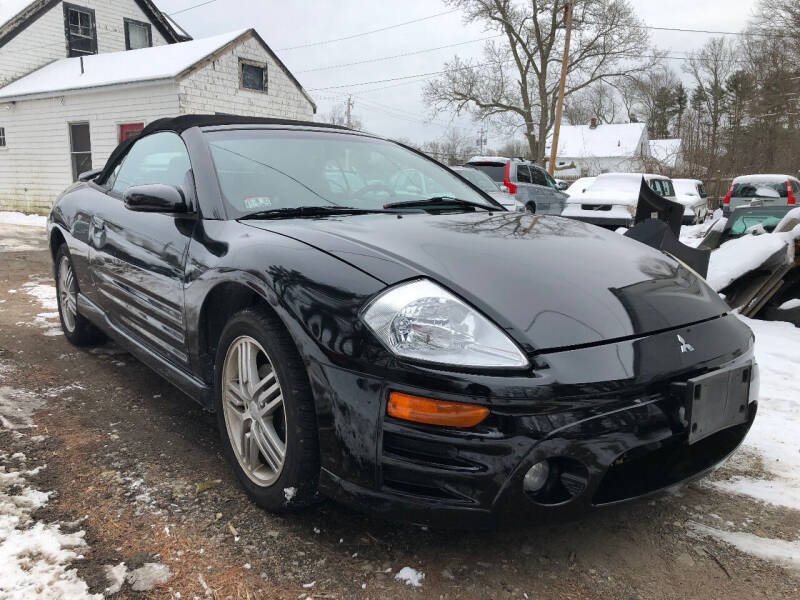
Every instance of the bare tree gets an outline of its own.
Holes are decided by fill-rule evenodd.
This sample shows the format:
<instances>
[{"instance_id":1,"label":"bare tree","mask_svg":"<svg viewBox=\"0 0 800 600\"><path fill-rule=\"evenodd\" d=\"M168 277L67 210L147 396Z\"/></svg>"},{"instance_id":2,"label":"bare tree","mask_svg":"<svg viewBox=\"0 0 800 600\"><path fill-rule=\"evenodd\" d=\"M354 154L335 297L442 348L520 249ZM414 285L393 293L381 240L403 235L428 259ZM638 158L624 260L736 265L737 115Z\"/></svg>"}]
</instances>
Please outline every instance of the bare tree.
<instances>
[{"instance_id":1,"label":"bare tree","mask_svg":"<svg viewBox=\"0 0 800 600\"><path fill-rule=\"evenodd\" d=\"M347 126L346 103L342 102L332 106L330 112L321 115L321 121L327 123L344 126ZM359 130L363 129L363 123L361 118L355 115L351 114L351 125L353 129Z\"/></svg>"},{"instance_id":2,"label":"bare tree","mask_svg":"<svg viewBox=\"0 0 800 600\"><path fill-rule=\"evenodd\" d=\"M463 10L466 22L477 22L500 32L504 38L502 42L489 41L485 46L482 60L463 60L457 57L447 64L443 75L425 86L424 99L436 111L454 108L456 112L469 111L478 119L492 118L512 131L522 128L532 155L543 163L547 135L553 125L563 53L564 35L563 22L567 0L528 0L524 3L511 0L445 0L448 4ZM566 98L599 82L647 71L654 62L648 36L627 0L575 0L574 19L575 27L567 71Z\"/></svg>"},{"instance_id":3,"label":"bare tree","mask_svg":"<svg viewBox=\"0 0 800 600\"><path fill-rule=\"evenodd\" d=\"M569 123L573 125L587 124L594 117L601 123L612 123L616 120L618 104L617 95L614 88L604 82L600 82L592 86L571 95L564 104L564 116Z\"/></svg>"},{"instance_id":4,"label":"bare tree","mask_svg":"<svg viewBox=\"0 0 800 600\"><path fill-rule=\"evenodd\" d=\"M702 99L702 107L709 124L708 155L708 169L710 174L716 174L719 149L719 131L725 111L726 90L725 85L729 77L736 70L737 50L733 43L722 37L710 39L700 50L690 55L684 68L695 80L697 97Z\"/></svg>"},{"instance_id":5,"label":"bare tree","mask_svg":"<svg viewBox=\"0 0 800 600\"><path fill-rule=\"evenodd\" d=\"M674 71L661 63L644 73L629 76L620 81L617 86L630 121L641 121L647 124L651 139L669 138L671 120L677 113L677 108L675 100L675 91L678 87L678 80Z\"/></svg>"}]
</instances>

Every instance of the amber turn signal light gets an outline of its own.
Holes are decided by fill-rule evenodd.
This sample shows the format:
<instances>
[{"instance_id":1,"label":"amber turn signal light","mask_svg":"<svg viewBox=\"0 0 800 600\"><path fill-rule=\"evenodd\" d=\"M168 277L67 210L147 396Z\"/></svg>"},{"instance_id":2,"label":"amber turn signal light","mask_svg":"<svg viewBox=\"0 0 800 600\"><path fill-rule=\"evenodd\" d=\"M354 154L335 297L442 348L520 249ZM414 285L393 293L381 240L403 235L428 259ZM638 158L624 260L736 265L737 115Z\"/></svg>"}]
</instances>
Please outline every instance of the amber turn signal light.
<instances>
[{"instance_id":1,"label":"amber turn signal light","mask_svg":"<svg viewBox=\"0 0 800 600\"><path fill-rule=\"evenodd\" d=\"M389 415L396 418L415 422L441 426L460 427L472 427L480 423L489 415L489 411L486 407L464 403L438 400L396 392L391 392L389 397L388 410Z\"/></svg>"}]
</instances>

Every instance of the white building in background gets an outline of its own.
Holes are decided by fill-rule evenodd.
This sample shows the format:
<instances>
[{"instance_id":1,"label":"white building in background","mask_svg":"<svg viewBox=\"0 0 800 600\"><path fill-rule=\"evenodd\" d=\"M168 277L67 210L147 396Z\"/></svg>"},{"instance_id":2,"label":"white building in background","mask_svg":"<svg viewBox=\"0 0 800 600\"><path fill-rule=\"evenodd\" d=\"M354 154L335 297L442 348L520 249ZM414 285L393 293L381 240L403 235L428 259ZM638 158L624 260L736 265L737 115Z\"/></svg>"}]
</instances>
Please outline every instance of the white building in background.
<instances>
[{"instance_id":1,"label":"white building in background","mask_svg":"<svg viewBox=\"0 0 800 600\"><path fill-rule=\"evenodd\" d=\"M78 0L74 3L50 0L0 0L0 209L47 212L58 194L84 171L103 166L109 154L121 140L138 133L153 119L191 113L226 113L242 115L311 120L317 105L253 28L194 41L149 0Z\"/></svg>"},{"instance_id":2,"label":"white building in background","mask_svg":"<svg viewBox=\"0 0 800 600\"><path fill-rule=\"evenodd\" d=\"M603 173L616 172L644 172L646 163L645 159L649 157L648 133L646 125L642 123L614 124L602 124L592 118L592 122L586 125L561 125L555 169L555 177L574 180L579 177L596 176ZM552 144L552 133L547 140L546 156L550 156Z\"/></svg>"}]
</instances>

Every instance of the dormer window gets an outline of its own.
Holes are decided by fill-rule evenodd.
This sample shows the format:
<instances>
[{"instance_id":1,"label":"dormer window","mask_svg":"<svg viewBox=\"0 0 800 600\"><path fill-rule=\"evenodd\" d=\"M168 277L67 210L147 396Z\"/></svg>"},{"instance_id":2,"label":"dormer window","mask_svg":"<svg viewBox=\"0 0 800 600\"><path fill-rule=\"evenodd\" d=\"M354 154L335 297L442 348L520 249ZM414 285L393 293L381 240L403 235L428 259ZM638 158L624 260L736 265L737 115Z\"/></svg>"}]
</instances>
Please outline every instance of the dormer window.
<instances>
[{"instance_id":1,"label":"dormer window","mask_svg":"<svg viewBox=\"0 0 800 600\"><path fill-rule=\"evenodd\" d=\"M131 50L148 47L152 47L152 39L151 24L127 18L125 18L124 22L126 50Z\"/></svg>"},{"instance_id":2,"label":"dormer window","mask_svg":"<svg viewBox=\"0 0 800 600\"><path fill-rule=\"evenodd\" d=\"M80 56L97 53L97 37L95 15L95 10L64 2L63 4L65 27L65 32L67 43L67 52L69 57Z\"/></svg>"}]
</instances>

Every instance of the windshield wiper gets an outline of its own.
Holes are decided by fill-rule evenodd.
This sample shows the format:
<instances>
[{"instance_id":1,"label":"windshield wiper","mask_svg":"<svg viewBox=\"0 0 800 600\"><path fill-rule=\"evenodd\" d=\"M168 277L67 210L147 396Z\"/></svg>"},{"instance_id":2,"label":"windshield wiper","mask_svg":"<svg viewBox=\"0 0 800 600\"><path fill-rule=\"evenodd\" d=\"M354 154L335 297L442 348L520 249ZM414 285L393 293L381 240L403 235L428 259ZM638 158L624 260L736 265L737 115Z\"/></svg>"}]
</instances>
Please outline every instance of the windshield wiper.
<instances>
[{"instance_id":1,"label":"windshield wiper","mask_svg":"<svg viewBox=\"0 0 800 600\"><path fill-rule=\"evenodd\" d=\"M461 199L450 196L434 196L425 199L413 200L387 203L382 207L385 209L392 209L401 208L438 209L447 206L463 207L480 208L486 210L503 210L502 208L476 202Z\"/></svg>"},{"instance_id":2,"label":"windshield wiper","mask_svg":"<svg viewBox=\"0 0 800 600\"><path fill-rule=\"evenodd\" d=\"M292 207L273 209L255 212L240 217L240 220L249 219L274 219L313 216L322 216L342 214L362 214L378 212L384 212L376 209L364 209L352 207L340 206L300 206L296 207Z\"/></svg>"}]
</instances>

